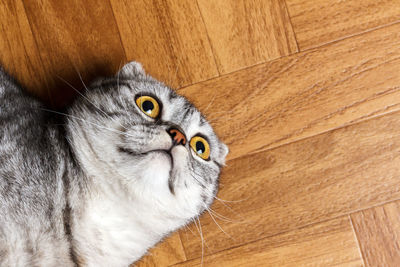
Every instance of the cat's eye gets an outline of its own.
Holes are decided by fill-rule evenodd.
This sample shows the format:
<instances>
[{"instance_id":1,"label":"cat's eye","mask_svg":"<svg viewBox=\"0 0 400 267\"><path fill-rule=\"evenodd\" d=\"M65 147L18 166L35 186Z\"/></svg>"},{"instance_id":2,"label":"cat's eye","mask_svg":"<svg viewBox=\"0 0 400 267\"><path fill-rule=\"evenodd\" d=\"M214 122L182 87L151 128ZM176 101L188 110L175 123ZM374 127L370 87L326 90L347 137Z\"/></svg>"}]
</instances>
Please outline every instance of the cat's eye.
<instances>
[{"instance_id":1,"label":"cat's eye","mask_svg":"<svg viewBox=\"0 0 400 267\"><path fill-rule=\"evenodd\" d=\"M160 111L160 106L157 100L154 98L150 96L139 96L138 98L137 96L136 103L137 105L141 110L144 113L148 116L152 118L156 118L159 115Z\"/></svg>"},{"instance_id":2,"label":"cat's eye","mask_svg":"<svg viewBox=\"0 0 400 267\"><path fill-rule=\"evenodd\" d=\"M190 145L194 152L200 157L205 160L208 160L210 156L210 147L208 143L203 137L199 136L196 136L192 138L190 142Z\"/></svg>"}]
</instances>

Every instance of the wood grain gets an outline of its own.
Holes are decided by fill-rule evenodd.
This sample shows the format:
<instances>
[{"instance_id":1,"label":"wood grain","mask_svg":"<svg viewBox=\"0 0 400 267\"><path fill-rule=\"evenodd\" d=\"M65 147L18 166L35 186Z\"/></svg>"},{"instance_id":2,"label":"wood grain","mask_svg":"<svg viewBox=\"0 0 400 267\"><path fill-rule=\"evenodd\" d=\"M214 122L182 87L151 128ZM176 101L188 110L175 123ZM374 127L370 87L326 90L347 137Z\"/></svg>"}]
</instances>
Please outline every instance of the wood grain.
<instances>
[{"instance_id":1,"label":"wood grain","mask_svg":"<svg viewBox=\"0 0 400 267\"><path fill-rule=\"evenodd\" d=\"M397 266L400 262L400 202L396 201L382 206L372 208L352 214L351 216L354 226L360 245L362 253L364 257L366 266Z\"/></svg>"},{"instance_id":2,"label":"wood grain","mask_svg":"<svg viewBox=\"0 0 400 267\"><path fill-rule=\"evenodd\" d=\"M295 38L284 1L276 0L224 0L218 1L198 0L199 5L215 55L219 71L224 74L273 59L297 52L297 46Z\"/></svg>"},{"instance_id":3,"label":"wood grain","mask_svg":"<svg viewBox=\"0 0 400 267\"><path fill-rule=\"evenodd\" d=\"M156 267L169 266L186 260L185 254L183 248L180 238L179 233L175 233L163 241L154 248L149 251L149 253L136 264L133 266L142 267L147 267L145 266L151 267L155 266Z\"/></svg>"},{"instance_id":4,"label":"wood grain","mask_svg":"<svg viewBox=\"0 0 400 267\"><path fill-rule=\"evenodd\" d=\"M84 87L79 77L78 71L83 78L83 82L89 82L96 77L103 75L113 75L125 60L125 56L118 31L109 2L105 0L99 1L90 0L86 1L68 1L44 0L42 1L24 1L25 8L38 46L40 56L53 91L53 101L58 105L69 102L70 98L76 94L62 79L66 80L76 88L80 89Z\"/></svg>"},{"instance_id":5,"label":"wood grain","mask_svg":"<svg viewBox=\"0 0 400 267\"><path fill-rule=\"evenodd\" d=\"M400 0L348 0L344 1L340 0L329 1L323 0L316 0L312 1L302 0L286 0L288 10L290 17L300 50L303 50L347 37L378 27L400 21Z\"/></svg>"},{"instance_id":6,"label":"wood grain","mask_svg":"<svg viewBox=\"0 0 400 267\"><path fill-rule=\"evenodd\" d=\"M213 253L254 241L261 238L271 236L306 225L326 220L400 198L400 189L398 182L400 171L400 113L396 112L316 136L267 151L242 157L228 162L221 178L222 187L218 196L223 199L243 201L228 204L235 210L234 214L217 200L211 209L235 221L218 220L221 227L232 238L226 236L209 216L205 216L201 219L203 234L209 249L207 253ZM195 235L188 238L181 234L187 259L199 258L201 254L201 243Z\"/></svg>"},{"instance_id":7,"label":"wood grain","mask_svg":"<svg viewBox=\"0 0 400 267\"><path fill-rule=\"evenodd\" d=\"M363 266L362 260L348 216L339 218L272 237L259 240L249 244L204 257L203 266L272 266L270 267L281 266ZM173 266L201 266L201 258L181 263Z\"/></svg>"},{"instance_id":8,"label":"wood grain","mask_svg":"<svg viewBox=\"0 0 400 267\"><path fill-rule=\"evenodd\" d=\"M206 114L220 136L230 147L229 159L275 147L362 120L400 108L400 24L395 25L313 50L308 51L243 70L179 90Z\"/></svg>"},{"instance_id":9,"label":"wood grain","mask_svg":"<svg viewBox=\"0 0 400 267\"><path fill-rule=\"evenodd\" d=\"M366 266L395 265L399 262L399 203L400 195L398 183L400 166L400 0L372 0L322 1L289 0L285 1L271 0L223 0L219 1L193 0L103 0L99 1L3 0L0 4L0 63L34 94L51 99L56 107L68 103L75 93L59 76L78 89L83 88L78 71L86 82L99 75L111 75L127 60L140 60L149 73L175 87L188 86L179 91L195 103L207 116L231 151L227 165L222 174L219 198L235 202L218 201L212 206L213 218L207 213L200 219L205 241L205 266L275 266L330 265L361 266L360 254L356 250L357 235ZM190 231L182 230L161 243L139 262L139 266L201 265L202 246L196 227L192 225ZM350 215L356 235L351 231ZM301 51L294 55L298 50L295 34Z\"/></svg>"},{"instance_id":10,"label":"wood grain","mask_svg":"<svg viewBox=\"0 0 400 267\"><path fill-rule=\"evenodd\" d=\"M187 85L214 77L218 75L218 73L205 28L202 22L199 10L195 1L189 0L170 0L164 1L158 0L154 1L148 0L131 1L123 0L111 0L112 5L119 28L126 53L129 60L137 60L144 64L145 69L155 77L175 87Z\"/></svg>"},{"instance_id":11,"label":"wood grain","mask_svg":"<svg viewBox=\"0 0 400 267\"><path fill-rule=\"evenodd\" d=\"M0 4L0 62L7 72L14 76L18 81L32 93L45 99L48 97L47 92L46 78L44 72L42 63L40 59L33 34L32 34L22 1L18 0L3 0Z\"/></svg>"}]
</instances>

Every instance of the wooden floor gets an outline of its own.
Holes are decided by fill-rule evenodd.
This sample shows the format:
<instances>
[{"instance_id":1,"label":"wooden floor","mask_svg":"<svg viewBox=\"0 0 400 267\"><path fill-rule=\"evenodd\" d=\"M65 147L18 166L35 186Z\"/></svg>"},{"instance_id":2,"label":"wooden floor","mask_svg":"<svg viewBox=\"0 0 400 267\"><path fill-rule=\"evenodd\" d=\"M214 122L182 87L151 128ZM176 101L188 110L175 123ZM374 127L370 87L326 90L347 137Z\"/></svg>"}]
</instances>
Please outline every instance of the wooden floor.
<instances>
[{"instance_id":1,"label":"wooden floor","mask_svg":"<svg viewBox=\"0 0 400 267\"><path fill-rule=\"evenodd\" d=\"M78 88L83 88L78 72L86 83L98 75L113 74L124 63L130 60L140 61L149 73L171 85L195 103L206 115L231 150L227 166L223 171L218 199L212 207L214 215L204 214L199 224L191 225L168 238L140 262L138 266L293 266L400 266L400 0L180 0L81 0L58 1L0 0L0 63L31 91L56 108L69 102L75 94L63 80ZM199 233L200 228L204 239L203 246Z\"/></svg>"}]
</instances>

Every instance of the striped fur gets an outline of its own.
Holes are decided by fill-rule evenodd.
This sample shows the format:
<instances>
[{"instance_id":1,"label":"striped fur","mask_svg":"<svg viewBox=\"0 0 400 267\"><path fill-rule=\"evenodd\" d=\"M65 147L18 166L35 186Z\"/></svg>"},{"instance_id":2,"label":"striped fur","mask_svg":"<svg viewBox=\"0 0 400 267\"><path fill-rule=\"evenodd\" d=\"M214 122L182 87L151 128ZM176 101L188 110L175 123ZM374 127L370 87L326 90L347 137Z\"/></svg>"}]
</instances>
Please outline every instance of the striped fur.
<instances>
[{"instance_id":1,"label":"striped fur","mask_svg":"<svg viewBox=\"0 0 400 267\"><path fill-rule=\"evenodd\" d=\"M142 257L147 250L168 234L196 218L211 204L218 189L218 177L228 151L199 111L185 99L164 85L145 74L139 63L131 62L124 66L115 77L98 79L69 107L65 116L59 116L44 108L41 103L24 93L14 81L1 71L0 76L0 266L126 266ZM181 129L188 139L199 134L207 138L211 148L210 160L203 160L190 148L189 143L174 146L171 137L167 131L171 127ZM150 95L158 99L162 108L160 118L153 119L145 115L135 103L135 96Z\"/></svg>"}]
</instances>

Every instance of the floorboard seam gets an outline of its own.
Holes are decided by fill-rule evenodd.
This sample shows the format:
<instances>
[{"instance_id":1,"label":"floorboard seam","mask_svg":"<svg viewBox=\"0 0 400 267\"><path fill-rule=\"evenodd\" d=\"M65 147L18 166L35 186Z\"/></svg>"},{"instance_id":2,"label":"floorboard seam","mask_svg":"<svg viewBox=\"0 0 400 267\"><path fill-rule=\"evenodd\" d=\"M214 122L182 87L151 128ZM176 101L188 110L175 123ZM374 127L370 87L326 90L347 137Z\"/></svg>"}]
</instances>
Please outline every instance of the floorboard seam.
<instances>
[{"instance_id":1,"label":"floorboard seam","mask_svg":"<svg viewBox=\"0 0 400 267\"><path fill-rule=\"evenodd\" d=\"M357 245L359 253L359 254L362 260L363 266L367 266L365 264L365 258L363 253L361 249L361 244L357 234L357 230L356 232L353 221L351 217L351 214L354 214L352 213L348 215L348 217L353 233L356 243L357 241Z\"/></svg>"},{"instance_id":2,"label":"floorboard seam","mask_svg":"<svg viewBox=\"0 0 400 267\"><path fill-rule=\"evenodd\" d=\"M322 223L348 216L355 213L377 207L383 206L389 203L395 202L400 200L400 198L390 200L386 201L364 208L362 208L343 213L336 216L332 217L319 221L314 222L296 227L292 229L287 230L260 238L247 242L227 248L225 248L221 250L215 251L211 254L205 254L204 257L205 257L217 254L228 250L233 249L250 244L257 242L264 239L270 238L289 233L290 232L299 230L316 225ZM200 258L201 257L188 258L186 255L186 262L192 261ZM352 220L351 222L353 229L353 233L354 231L355 233ZM186 253L185 248L185 246L183 245L185 253ZM364 262L364 257L363 259L363 264ZM357 237L357 241L358 243L358 239ZM182 243L184 243L183 240ZM365 263L364 266L366 266Z\"/></svg>"}]
</instances>

